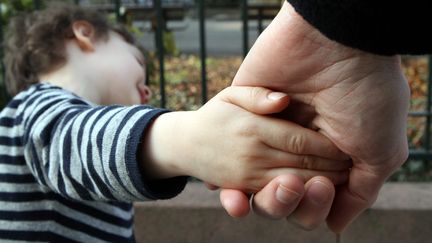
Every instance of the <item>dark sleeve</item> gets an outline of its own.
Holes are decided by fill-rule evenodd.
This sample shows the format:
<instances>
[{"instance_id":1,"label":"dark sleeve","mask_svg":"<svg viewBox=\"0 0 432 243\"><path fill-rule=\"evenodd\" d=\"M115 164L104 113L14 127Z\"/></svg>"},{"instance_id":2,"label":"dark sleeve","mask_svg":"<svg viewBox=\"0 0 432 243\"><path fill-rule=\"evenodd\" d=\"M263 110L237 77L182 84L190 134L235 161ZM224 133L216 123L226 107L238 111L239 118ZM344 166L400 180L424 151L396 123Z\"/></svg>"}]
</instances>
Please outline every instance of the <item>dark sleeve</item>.
<instances>
[{"instance_id":1,"label":"dark sleeve","mask_svg":"<svg viewBox=\"0 0 432 243\"><path fill-rule=\"evenodd\" d=\"M428 1L420 1L416 0L408 1L356 0L287 0L304 19L330 39L351 47L360 49L369 52L383 55L406 54L425 54L432 53L432 36L428 32L431 26L430 15L431 10Z\"/></svg>"}]
</instances>

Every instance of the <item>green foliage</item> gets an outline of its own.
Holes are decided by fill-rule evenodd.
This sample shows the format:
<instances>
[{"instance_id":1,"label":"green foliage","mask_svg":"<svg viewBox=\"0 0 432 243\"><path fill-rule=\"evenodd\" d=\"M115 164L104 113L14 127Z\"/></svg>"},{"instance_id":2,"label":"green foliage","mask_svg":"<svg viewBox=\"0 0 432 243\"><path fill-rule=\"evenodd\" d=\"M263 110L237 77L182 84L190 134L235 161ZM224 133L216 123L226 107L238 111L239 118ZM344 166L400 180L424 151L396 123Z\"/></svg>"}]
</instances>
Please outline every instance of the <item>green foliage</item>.
<instances>
[{"instance_id":1,"label":"green foliage","mask_svg":"<svg viewBox=\"0 0 432 243\"><path fill-rule=\"evenodd\" d=\"M164 31L163 34L163 43L164 49L166 54L170 55L177 56L179 55L179 51L176 45L173 33L172 31Z\"/></svg>"},{"instance_id":2,"label":"green foliage","mask_svg":"<svg viewBox=\"0 0 432 243\"><path fill-rule=\"evenodd\" d=\"M31 11L35 9L35 4L33 0L0 0L1 8L1 16L2 24L6 24L10 18L12 16L19 12L24 12ZM45 1L40 0L42 1L39 1L41 5L44 5Z\"/></svg>"},{"instance_id":3,"label":"green foliage","mask_svg":"<svg viewBox=\"0 0 432 243\"><path fill-rule=\"evenodd\" d=\"M0 0L0 23L1 39L3 39L3 34L6 29L7 24L10 18L20 12L26 12L33 11L36 7L33 0ZM10 98L6 91L4 79L4 68L3 63L0 66L0 108L4 107ZM2 61L3 55L3 51L4 50L0 49L0 57ZM40 0L39 2L42 8L45 1Z\"/></svg>"}]
</instances>

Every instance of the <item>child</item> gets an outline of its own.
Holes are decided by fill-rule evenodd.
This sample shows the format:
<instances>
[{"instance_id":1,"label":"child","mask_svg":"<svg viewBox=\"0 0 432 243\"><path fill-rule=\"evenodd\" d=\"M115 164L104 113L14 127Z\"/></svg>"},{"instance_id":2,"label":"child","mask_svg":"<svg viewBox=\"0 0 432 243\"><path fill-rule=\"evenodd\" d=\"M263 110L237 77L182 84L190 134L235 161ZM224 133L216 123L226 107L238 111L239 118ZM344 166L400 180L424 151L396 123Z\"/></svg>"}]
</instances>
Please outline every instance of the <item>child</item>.
<instances>
[{"instance_id":1,"label":"child","mask_svg":"<svg viewBox=\"0 0 432 243\"><path fill-rule=\"evenodd\" d=\"M0 114L0 239L32 241L80 241L84 242L107 241L121 242L134 241L132 229L133 213L132 201L164 199L172 198L183 190L188 176L193 176L219 187L240 189L245 192L256 192L275 176L286 173L296 173L306 178L319 174L327 176L337 184L345 181L349 164L333 144L322 135L285 121L263 115L280 111L287 106L288 99L286 95L261 88L233 87L223 91L197 111L175 112L139 105L148 101L148 92L143 82L145 75L145 61L129 34L109 25L98 13L73 6L62 5L18 18L11 24L5 47L8 91L15 97ZM320 154L327 158L317 157L311 154Z\"/></svg>"}]
</instances>

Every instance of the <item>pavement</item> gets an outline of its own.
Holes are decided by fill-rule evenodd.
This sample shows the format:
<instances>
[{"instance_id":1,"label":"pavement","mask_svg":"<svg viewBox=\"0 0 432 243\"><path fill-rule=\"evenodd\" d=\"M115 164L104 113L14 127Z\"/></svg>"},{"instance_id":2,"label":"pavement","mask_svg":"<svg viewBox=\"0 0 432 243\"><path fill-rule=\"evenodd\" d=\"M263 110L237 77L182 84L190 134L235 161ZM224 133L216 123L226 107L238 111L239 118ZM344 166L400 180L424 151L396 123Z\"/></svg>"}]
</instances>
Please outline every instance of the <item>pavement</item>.
<instances>
[{"instance_id":1,"label":"pavement","mask_svg":"<svg viewBox=\"0 0 432 243\"><path fill-rule=\"evenodd\" d=\"M230 18L227 20L221 20L224 19L223 15L218 15L206 20L205 24L206 36L206 48L208 56L235 56L242 55L243 45L242 35L242 22L240 19ZM199 42L199 23L197 19L189 17L182 21L170 22L168 24L168 28L173 30L176 45L181 53L190 54L199 54L200 47ZM150 24L145 22L135 23L135 25L145 33L139 40L148 50L155 50L155 38L154 34L150 29ZM249 45L252 46L258 36L257 25L257 21L250 20L249 23ZM264 21L264 26L268 25L271 21Z\"/></svg>"},{"instance_id":2,"label":"pavement","mask_svg":"<svg viewBox=\"0 0 432 243\"><path fill-rule=\"evenodd\" d=\"M313 231L305 231L284 220L270 220L253 214L241 219L229 217L220 204L218 192L210 191L201 183L194 183L190 182L180 195L170 200L165 200L135 203L135 215L134 220L136 240L138 243L142 242L163 243L167 242L174 243L218 243L222 242L249 243L281 243L285 242L296 243L307 243L311 242L328 243L335 243L335 236L324 224ZM375 204L358 217L342 234L341 243L420 243L431 242L432 232L432 183L386 183L383 187Z\"/></svg>"}]
</instances>

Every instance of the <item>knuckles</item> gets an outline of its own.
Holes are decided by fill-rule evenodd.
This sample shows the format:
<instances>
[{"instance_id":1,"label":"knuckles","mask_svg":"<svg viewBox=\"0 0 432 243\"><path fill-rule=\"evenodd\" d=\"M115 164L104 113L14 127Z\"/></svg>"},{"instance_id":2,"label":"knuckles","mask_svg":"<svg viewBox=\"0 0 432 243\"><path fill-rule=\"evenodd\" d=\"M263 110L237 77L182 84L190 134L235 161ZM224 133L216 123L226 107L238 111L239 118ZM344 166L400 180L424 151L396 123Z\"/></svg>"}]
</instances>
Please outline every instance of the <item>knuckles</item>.
<instances>
[{"instance_id":1,"label":"knuckles","mask_svg":"<svg viewBox=\"0 0 432 243\"><path fill-rule=\"evenodd\" d=\"M304 135L300 134L292 134L286 139L286 143L285 147L287 151L297 154L301 154L304 152L306 145L307 141Z\"/></svg>"}]
</instances>

